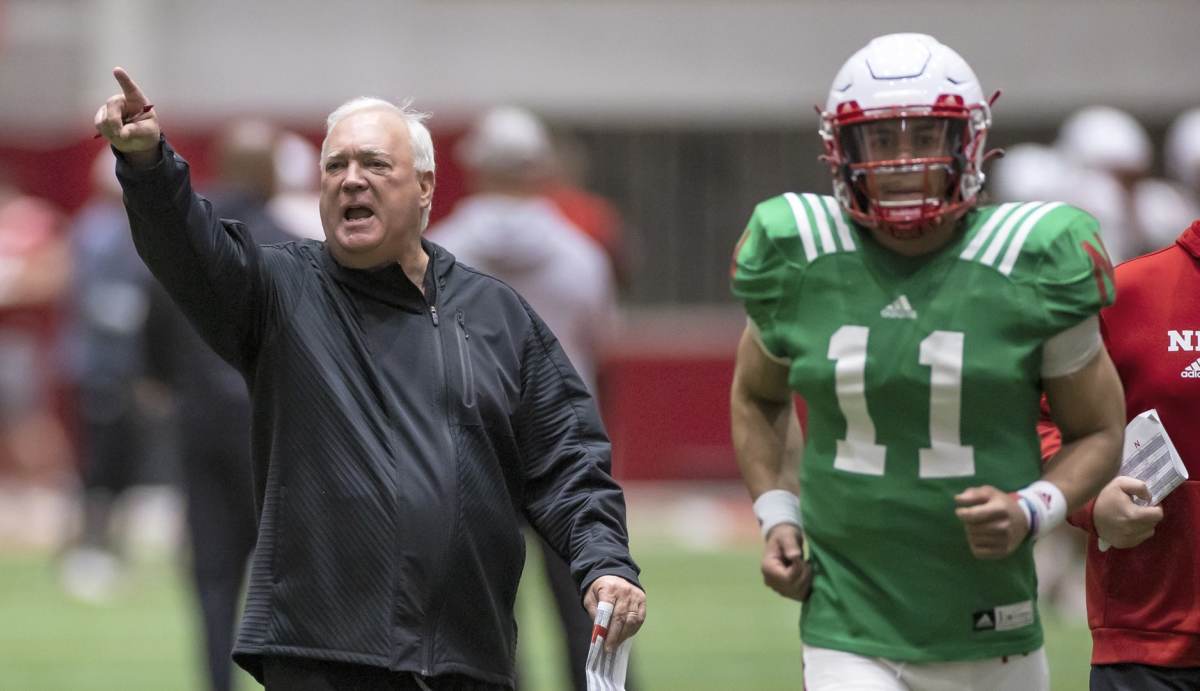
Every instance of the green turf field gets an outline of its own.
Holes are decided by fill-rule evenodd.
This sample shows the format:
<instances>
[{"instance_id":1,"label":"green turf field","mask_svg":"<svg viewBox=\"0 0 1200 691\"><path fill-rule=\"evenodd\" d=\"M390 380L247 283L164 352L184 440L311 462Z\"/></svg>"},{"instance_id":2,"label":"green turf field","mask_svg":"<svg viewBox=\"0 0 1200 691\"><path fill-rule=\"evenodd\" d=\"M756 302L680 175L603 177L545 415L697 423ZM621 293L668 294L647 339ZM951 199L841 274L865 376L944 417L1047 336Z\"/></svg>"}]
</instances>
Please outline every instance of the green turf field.
<instances>
[{"instance_id":1,"label":"green turf field","mask_svg":"<svg viewBox=\"0 0 1200 691\"><path fill-rule=\"evenodd\" d=\"M0 690L63 691L200 690L189 592L177 567L158 561L136 567L129 589L110 605L94 606L71 602L57 588L49 555L0 555ZM645 542L634 545L649 593L648 623L636 642L634 666L643 691L708 690L782 691L800 689L795 607L777 598L759 584L757 550L752 546L737 550L689 551L668 543ZM556 648L550 628L554 614L536 586L524 589L520 604L523 624L521 642L528 691L563 691ZM1086 690L1090 643L1084 622L1048 623L1048 642L1054 690ZM529 565L529 586L534 586L541 569ZM241 689L260 688L245 676Z\"/></svg>"}]
</instances>

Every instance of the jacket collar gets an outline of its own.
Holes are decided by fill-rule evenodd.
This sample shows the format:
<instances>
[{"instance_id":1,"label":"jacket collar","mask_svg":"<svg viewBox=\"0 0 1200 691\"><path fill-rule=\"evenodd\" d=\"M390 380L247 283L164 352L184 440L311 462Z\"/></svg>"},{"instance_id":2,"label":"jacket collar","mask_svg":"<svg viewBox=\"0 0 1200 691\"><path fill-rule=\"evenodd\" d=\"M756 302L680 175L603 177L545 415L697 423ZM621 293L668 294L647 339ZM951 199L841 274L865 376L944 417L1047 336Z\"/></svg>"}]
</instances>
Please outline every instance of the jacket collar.
<instances>
[{"instance_id":1,"label":"jacket collar","mask_svg":"<svg viewBox=\"0 0 1200 691\"><path fill-rule=\"evenodd\" d=\"M1176 242L1196 260L1200 260L1200 220L1196 220L1180 235Z\"/></svg>"},{"instance_id":2,"label":"jacket collar","mask_svg":"<svg viewBox=\"0 0 1200 691\"><path fill-rule=\"evenodd\" d=\"M352 290L389 305L416 313L423 312L428 305L437 304L439 288L444 287L446 278L455 262L453 255L443 248L423 238L420 242L429 259L424 279L425 295L408 279L399 264L391 264L378 269L368 270L350 269L339 264L329 251L328 244L324 242L321 260L324 270L337 281Z\"/></svg>"}]
</instances>

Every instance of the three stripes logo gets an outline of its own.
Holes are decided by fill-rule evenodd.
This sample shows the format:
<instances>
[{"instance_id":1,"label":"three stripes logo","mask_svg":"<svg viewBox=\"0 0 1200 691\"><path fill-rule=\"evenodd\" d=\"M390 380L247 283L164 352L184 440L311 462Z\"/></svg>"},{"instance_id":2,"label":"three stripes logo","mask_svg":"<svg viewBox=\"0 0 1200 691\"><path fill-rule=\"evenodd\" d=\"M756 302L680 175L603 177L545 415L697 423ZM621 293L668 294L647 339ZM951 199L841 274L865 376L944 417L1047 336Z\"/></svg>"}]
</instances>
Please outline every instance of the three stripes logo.
<instances>
[{"instance_id":1,"label":"three stripes logo","mask_svg":"<svg viewBox=\"0 0 1200 691\"><path fill-rule=\"evenodd\" d=\"M881 310L880 314L883 318L896 319L917 319L917 313L910 303L906 295L902 295Z\"/></svg>"},{"instance_id":2,"label":"three stripes logo","mask_svg":"<svg viewBox=\"0 0 1200 691\"><path fill-rule=\"evenodd\" d=\"M1187 378L1200 379L1200 357L1194 361L1180 373L1181 378Z\"/></svg>"},{"instance_id":3,"label":"three stripes logo","mask_svg":"<svg viewBox=\"0 0 1200 691\"><path fill-rule=\"evenodd\" d=\"M1014 268L1027 239L1042 218L1064 204L1057 202L1032 202L1022 203L1010 202L999 206L987 220L960 256L961 260L978 262L997 269L1003 275L1010 275Z\"/></svg>"}]
</instances>

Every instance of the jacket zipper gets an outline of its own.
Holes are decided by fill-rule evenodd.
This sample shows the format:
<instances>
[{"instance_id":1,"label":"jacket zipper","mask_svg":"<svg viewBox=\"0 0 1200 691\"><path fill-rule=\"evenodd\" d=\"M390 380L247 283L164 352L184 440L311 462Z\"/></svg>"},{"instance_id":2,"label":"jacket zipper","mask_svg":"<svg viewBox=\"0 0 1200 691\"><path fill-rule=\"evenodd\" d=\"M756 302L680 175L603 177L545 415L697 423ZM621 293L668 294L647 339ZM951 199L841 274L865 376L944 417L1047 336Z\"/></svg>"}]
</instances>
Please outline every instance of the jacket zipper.
<instances>
[{"instance_id":1,"label":"jacket zipper","mask_svg":"<svg viewBox=\"0 0 1200 691\"><path fill-rule=\"evenodd\" d=\"M462 375L464 405L468 407L473 407L475 403L475 396L473 376L473 368L468 348L470 336L466 329L464 313L460 310L456 310L458 350Z\"/></svg>"},{"instance_id":2,"label":"jacket zipper","mask_svg":"<svg viewBox=\"0 0 1200 691\"><path fill-rule=\"evenodd\" d=\"M420 676L428 677L432 675L432 660L434 652L434 638L442 611L442 601L444 597L440 589L443 580L441 572L449 555L443 552L434 571L433 587L431 597L425 610L426 622L423 640L424 651ZM437 279L433 283L433 295L429 305L430 315L435 334L437 366L442 375L442 404L445 423L443 427L445 433L446 449L451 456L456 456L456 449L450 425L451 416L450 395L442 329L438 328L440 323L437 306L439 295ZM457 489L451 507L457 514ZM455 518L450 523L452 532L457 522ZM454 484L457 488L457 470L455 470ZM452 533L447 541L447 546L453 539ZM428 270L434 272L435 266L431 265Z\"/></svg>"}]
</instances>

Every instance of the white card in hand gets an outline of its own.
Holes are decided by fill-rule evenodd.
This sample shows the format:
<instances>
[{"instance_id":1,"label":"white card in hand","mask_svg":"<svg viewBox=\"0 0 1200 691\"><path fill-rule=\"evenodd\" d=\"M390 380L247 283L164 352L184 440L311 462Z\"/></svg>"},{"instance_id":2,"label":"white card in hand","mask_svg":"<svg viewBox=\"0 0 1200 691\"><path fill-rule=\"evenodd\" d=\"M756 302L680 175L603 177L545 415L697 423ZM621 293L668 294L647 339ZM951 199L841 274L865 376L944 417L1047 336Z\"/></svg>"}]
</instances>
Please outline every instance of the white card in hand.
<instances>
[{"instance_id":1,"label":"white card in hand","mask_svg":"<svg viewBox=\"0 0 1200 691\"><path fill-rule=\"evenodd\" d=\"M1188 478L1187 469L1172 443L1155 410L1151 409L1135 417L1126 427L1123 458L1119 474L1136 478L1145 482L1152 497L1150 505L1158 505L1167 495ZM1134 502L1145 505L1145 501L1135 497Z\"/></svg>"},{"instance_id":2,"label":"white card in hand","mask_svg":"<svg viewBox=\"0 0 1200 691\"><path fill-rule=\"evenodd\" d=\"M624 687L632 638L627 638L612 654L606 651L603 644L608 634L608 629L613 611L613 604L608 602L599 602L597 608L586 665L586 677L588 691L624 691Z\"/></svg>"},{"instance_id":3,"label":"white card in hand","mask_svg":"<svg viewBox=\"0 0 1200 691\"><path fill-rule=\"evenodd\" d=\"M1151 409L1140 414L1131 420L1125 430L1123 458L1118 474L1138 479L1145 483L1151 495L1149 505L1156 506L1172 491L1188 478L1188 471L1161 422L1155 409ZM1103 553L1111 546L1101 538L1098 542L1098 547ZM1147 501L1134 496L1131 501L1140 505L1147 505Z\"/></svg>"}]
</instances>

